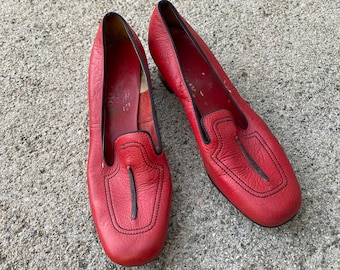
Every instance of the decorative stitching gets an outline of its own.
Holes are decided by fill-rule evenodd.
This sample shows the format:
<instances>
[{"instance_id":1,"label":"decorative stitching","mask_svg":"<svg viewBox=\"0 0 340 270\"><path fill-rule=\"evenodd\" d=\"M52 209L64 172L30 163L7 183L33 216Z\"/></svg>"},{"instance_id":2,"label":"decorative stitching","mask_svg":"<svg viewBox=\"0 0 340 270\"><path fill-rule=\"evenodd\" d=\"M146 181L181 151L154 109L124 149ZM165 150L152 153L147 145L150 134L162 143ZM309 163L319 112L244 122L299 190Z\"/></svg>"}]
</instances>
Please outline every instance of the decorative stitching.
<instances>
[{"instance_id":1,"label":"decorative stitching","mask_svg":"<svg viewBox=\"0 0 340 270\"><path fill-rule=\"evenodd\" d=\"M271 196L279 192L287 186L288 180L281 165L276 156L260 134L256 131L255 131L248 135L244 134L241 135L242 137L247 139L255 137L262 146L269 156L280 175L281 181L278 185L270 190L262 192L257 191L250 186L236 174L218 158L218 154L220 153L224 146L224 141L219 131L218 126L219 125L226 122L231 122L232 118L228 116L224 116L215 120L213 123L213 131L215 135L218 139L218 143L210 156L211 160L222 170L233 180L242 188L248 193L256 197L263 198ZM258 138L259 136L262 140L262 141ZM269 153L267 149L271 150ZM282 185L285 180L284 186ZM274 161L273 156L275 159ZM215 161L218 160L218 162Z\"/></svg>"},{"instance_id":2,"label":"decorative stitching","mask_svg":"<svg viewBox=\"0 0 340 270\"><path fill-rule=\"evenodd\" d=\"M125 150L128 148L134 147L140 150L142 156L147 166L158 171L158 177L155 200L154 201L151 217L149 224L139 228L131 229L124 228L120 226L117 220L112 202L111 193L109 182L118 174L120 167L118 164L114 171L114 172L104 177L104 184L107 206L112 225L114 229L120 233L130 235L136 234L140 234L151 230L155 225L157 221L158 217L162 194L164 180L164 165L153 162L150 158L145 147L140 142L132 141L121 145L120 149ZM136 143L138 145L132 145ZM110 195L109 197L108 192Z\"/></svg>"},{"instance_id":3,"label":"decorative stitching","mask_svg":"<svg viewBox=\"0 0 340 270\"><path fill-rule=\"evenodd\" d=\"M269 181L269 177L267 175L252 157L243 144L239 137L236 137L236 141L239 146L240 147L242 152L248 161L255 170L260 177L265 181L267 182Z\"/></svg>"},{"instance_id":4,"label":"decorative stitching","mask_svg":"<svg viewBox=\"0 0 340 270\"><path fill-rule=\"evenodd\" d=\"M247 138L248 135L250 138L250 135L256 136L257 134L261 139L262 141L259 140L259 141L262 145L263 142L267 147L266 152L268 148L269 151L270 149L271 155L269 153L269 156L272 160L273 163L277 162L277 163L280 168L280 170L278 170L280 174L280 176L282 172L284 176L281 176L281 177L286 179L288 183L288 180L284 170L280 162L277 158L277 157L274 152L263 138L261 134L256 131L253 132L249 134L242 134L242 137ZM272 159L275 158L275 161ZM256 134L256 135L254 135L252 134Z\"/></svg>"}]
</instances>

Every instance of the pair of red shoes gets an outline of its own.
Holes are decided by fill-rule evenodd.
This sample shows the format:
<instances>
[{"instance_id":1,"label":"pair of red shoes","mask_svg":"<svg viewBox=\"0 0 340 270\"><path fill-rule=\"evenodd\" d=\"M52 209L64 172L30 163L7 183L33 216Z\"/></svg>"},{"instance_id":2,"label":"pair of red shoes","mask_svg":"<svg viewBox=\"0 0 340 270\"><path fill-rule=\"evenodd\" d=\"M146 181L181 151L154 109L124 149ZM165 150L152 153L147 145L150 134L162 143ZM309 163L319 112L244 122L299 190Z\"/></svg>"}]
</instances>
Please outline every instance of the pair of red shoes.
<instances>
[{"instance_id":1,"label":"pair of red shoes","mask_svg":"<svg viewBox=\"0 0 340 270\"><path fill-rule=\"evenodd\" d=\"M171 178L167 161L161 144L151 92L152 87L145 53L137 36L122 17L115 13L108 13L101 22L93 46L89 68L89 94L90 140L87 172L90 203L95 224L100 240L106 253L111 260L122 265L138 265L151 261L160 253L166 238L170 211L171 195ZM301 203L301 192L293 170L281 146L264 122L241 97L206 44L168 1L160 1L152 14L149 31L149 49L166 85L174 92L183 105L196 139L208 175L224 195L244 214L258 224L271 227L285 223L297 213Z\"/></svg>"}]
</instances>

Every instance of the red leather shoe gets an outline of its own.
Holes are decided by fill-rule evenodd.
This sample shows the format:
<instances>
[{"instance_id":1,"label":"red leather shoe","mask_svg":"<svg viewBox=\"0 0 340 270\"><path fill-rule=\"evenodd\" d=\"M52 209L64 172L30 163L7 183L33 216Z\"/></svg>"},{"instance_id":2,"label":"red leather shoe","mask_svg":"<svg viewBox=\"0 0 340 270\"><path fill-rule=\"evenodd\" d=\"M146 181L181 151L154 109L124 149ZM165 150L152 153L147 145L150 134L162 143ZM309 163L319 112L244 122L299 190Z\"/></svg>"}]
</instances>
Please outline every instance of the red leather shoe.
<instances>
[{"instance_id":1,"label":"red leather shoe","mask_svg":"<svg viewBox=\"0 0 340 270\"><path fill-rule=\"evenodd\" d=\"M276 226L286 222L296 214L301 204L301 194L299 185L292 168L281 146L264 122L241 97L206 44L177 11L169 1L161 1L156 7L151 18L149 32L149 46L153 59L158 67L165 84L175 93L183 105L196 139L208 175L224 195L243 213L258 224L265 226Z\"/></svg>"},{"instance_id":2,"label":"red leather shoe","mask_svg":"<svg viewBox=\"0 0 340 270\"><path fill-rule=\"evenodd\" d=\"M89 198L94 221L99 238L108 257L116 263L127 266L144 264L152 260L160 253L166 238L170 211L171 191L171 181L168 164L160 140L151 93L151 81L144 50L134 31L130 28L122 17L114 13L110 13L105 16L100 24L94 43L90 59L88 83L90 141L89 148L87 173Z\"/></svg>"}]
</instances>

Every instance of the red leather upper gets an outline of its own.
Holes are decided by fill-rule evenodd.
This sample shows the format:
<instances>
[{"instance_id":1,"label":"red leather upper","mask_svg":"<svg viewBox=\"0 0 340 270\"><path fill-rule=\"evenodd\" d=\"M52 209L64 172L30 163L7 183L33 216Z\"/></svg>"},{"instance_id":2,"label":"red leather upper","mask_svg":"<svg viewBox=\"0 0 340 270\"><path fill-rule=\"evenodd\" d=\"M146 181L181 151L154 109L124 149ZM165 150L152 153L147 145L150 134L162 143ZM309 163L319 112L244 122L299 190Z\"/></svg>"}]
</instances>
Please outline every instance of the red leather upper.
<instances>
[{"instance_id":1,"label":"red leather upper","mask_svg":"<svg viewBox=\"0 0 340 270\"><path fill-rule=\"evenodd\" d=\"M94 221L99 238L106 253L111 260L122 265L138 265L151 261L160 253L166 238L170 212L171 192L171 179L168 164L164 153L158 140L157 134L153 132L156 128L154 123L155 119L148 119L147 125L139 125L150 128L154 134L141 130L120 134L114 142L114 150L113 166L108 166L104 158L103 149L102 119L103 115L103 89L105 74L104 64L105 56L103 41L103 22L101 22L94 43L90 59L88 81L89 117L90 141L89 148L87 173L89 198ZM131 39L140 57L141 63L145 66L147 65L144 51L134 32L129 28ZM144 96L142 103L152 107L150 95ZM139 117L150 116L148 112L142 112ZM125 21L119 17L124 27L128 27ZM109 16L118 16L116 13ZM149 72L147 76L149 81ZM149 100L145 101L148 96Z\"/></svg>"},{"instance_id":2,"label":"red leather upper","mask_svg":"<svg viewBox=\"0 0 340 270\"><path fill-rule=\"evenodd\" d=\"M155 9L151 18L149 30L149 46L151 54L162 75L167 86L173 90L183 105L196 139L208 175L225 196L240 210L252 220L264 226L277 226L291 219L297 212L301 203L301 193L299 185L292 168L281 146L264 122L241 97L208 47L198 35L168 1L161 1ZM194 106L193 96L189 92L189 87L185 80L183 72L184 68L179 61L178 56L181 47L175 47L167 21L161 14L174 15L181 23L209 63L223 85L228 96L238 110L219 109L208 113L200 119Z\"/></svg>"}]
</instances>

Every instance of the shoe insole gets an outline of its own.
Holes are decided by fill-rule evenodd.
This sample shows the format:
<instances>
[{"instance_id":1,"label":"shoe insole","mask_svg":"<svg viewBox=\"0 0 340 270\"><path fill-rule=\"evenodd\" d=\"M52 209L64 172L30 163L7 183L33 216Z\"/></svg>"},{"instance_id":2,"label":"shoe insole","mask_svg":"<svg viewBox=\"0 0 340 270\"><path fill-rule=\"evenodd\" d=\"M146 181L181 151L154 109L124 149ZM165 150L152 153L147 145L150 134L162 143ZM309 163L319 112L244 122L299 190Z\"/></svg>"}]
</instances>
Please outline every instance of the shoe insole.
<instances>
[{"instance_id":1,"label":"shoe insole","mask_svg":"<svg viewBox=\"0 0 340 270\"><path fill-rule=\"evenodd\" d=\"M120 39L122 40L117 40L107 46L106 51L105 67L106 71L106 82L104 92L104 153L107 164L112 165L114 156L114 143L117 137L125 133L137 131L137 120L141 75L140 76L141 71L139 59L131 42L129 39Z\"/></svg>"},{"instance_id":2,"label":"shoe insole","mask_svg":"<svg viewBox=\"0 0 340 270\"><path fill-rule=\"evenodd\" d=\"M160 143L158 138L155 126L154 117L152 109L152 103L150 93L147 82L146 74L142 73L141 75L141 79L140 94L139 99L138 122L138 130L143 130L148 132L151 137L155 147L158 152L159 148L159 143Z\"/></svg>"},{"instance_id":3,"label":"shoe insole","mask_svg":"<svg viewBox=\"0 0 340 270\"><path fill-rule=\"evenodd\" d=\"M228 109L229 101L225 91L220 83L212 72L210 67L187 35L182 29L174 27L170 29L174 43L175 44L186 82L188 86L196 106L199 112L202 116L210 112L221 109Z\"/></svg>"}]
</instances>

